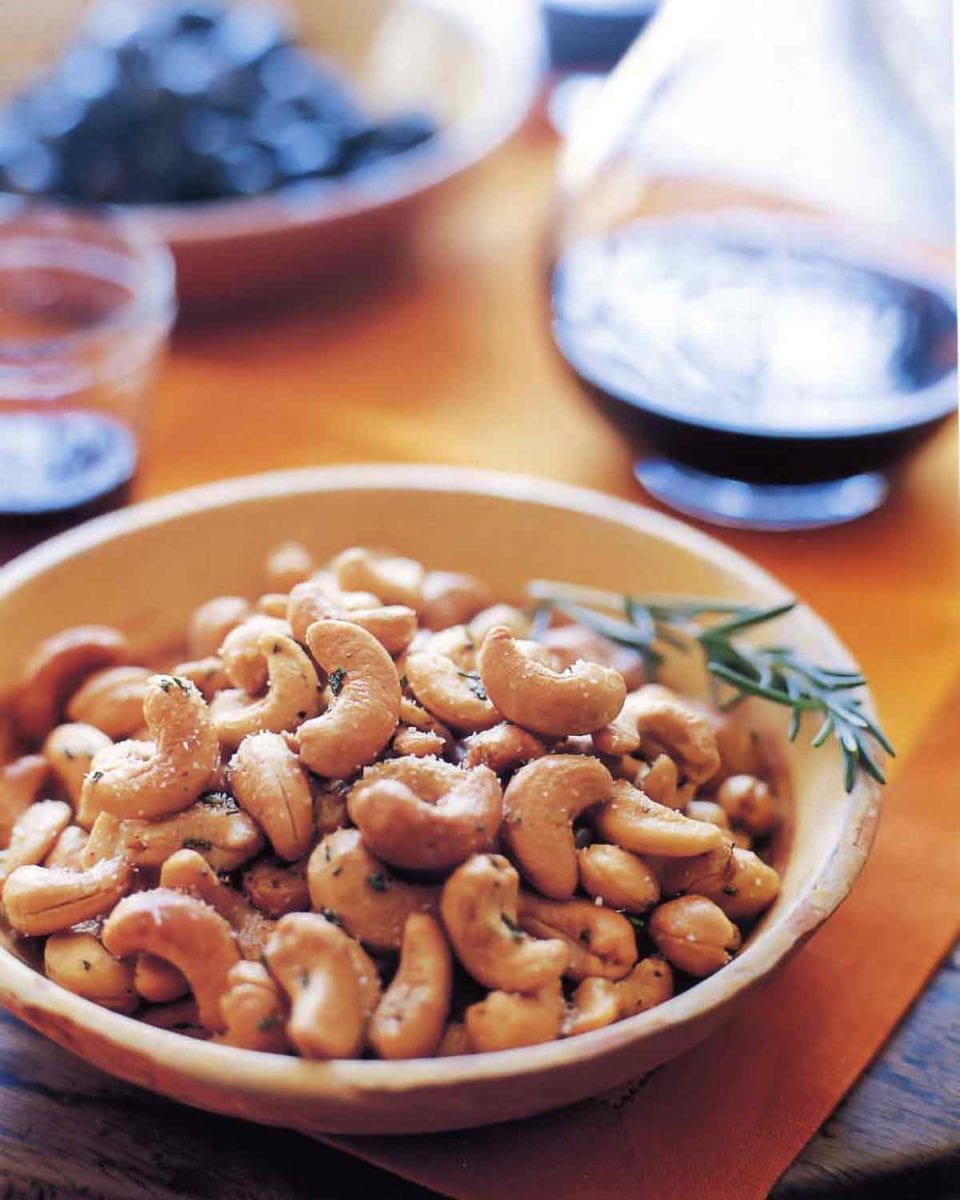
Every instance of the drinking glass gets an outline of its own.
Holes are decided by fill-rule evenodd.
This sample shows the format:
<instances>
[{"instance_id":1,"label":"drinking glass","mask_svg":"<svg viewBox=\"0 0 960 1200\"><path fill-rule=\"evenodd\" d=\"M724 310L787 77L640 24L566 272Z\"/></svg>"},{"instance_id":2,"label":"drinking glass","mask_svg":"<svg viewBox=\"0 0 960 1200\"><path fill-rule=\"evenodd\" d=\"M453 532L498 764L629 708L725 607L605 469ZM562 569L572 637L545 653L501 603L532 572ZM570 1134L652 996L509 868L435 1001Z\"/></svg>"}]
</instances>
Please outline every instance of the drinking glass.
<instances>
[{"instance_id":1,"label":"drinking glass","mask_svg":"<svg viewBox=\"0 0 960 1200\"><path fill-rule=\"evenodd\" d=\"M0 208L0 514L21 515L60 512L97 500L124 485L135 471L147 397L175 315L174 267L169 252L140 222L112 210L95 212L8 200Z\"/></svg>"}]
</instances>

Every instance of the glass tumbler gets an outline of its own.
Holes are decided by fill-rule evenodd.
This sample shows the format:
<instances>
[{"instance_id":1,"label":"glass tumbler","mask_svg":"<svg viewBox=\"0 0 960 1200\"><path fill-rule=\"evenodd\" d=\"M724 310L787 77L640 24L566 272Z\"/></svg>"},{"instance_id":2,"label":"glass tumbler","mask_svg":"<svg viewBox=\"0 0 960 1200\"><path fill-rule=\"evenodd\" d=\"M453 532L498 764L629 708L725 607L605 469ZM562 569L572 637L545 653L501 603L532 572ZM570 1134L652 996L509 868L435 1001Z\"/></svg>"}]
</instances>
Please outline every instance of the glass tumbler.
<instances>
[{"instance_id":1,"label":"glass tumbler","mask_svg":"<svg viewBox=\"0 0 960 1200\"><path fill-rule=\"evenodd\" d=\"M175 315L175 271L170 253L143 224L115 211L87 211L12 201L0 207L0 514L9 516L62 512L98 499L125 485L135 471L147 396Z\"/></svg>"}]
</instances>

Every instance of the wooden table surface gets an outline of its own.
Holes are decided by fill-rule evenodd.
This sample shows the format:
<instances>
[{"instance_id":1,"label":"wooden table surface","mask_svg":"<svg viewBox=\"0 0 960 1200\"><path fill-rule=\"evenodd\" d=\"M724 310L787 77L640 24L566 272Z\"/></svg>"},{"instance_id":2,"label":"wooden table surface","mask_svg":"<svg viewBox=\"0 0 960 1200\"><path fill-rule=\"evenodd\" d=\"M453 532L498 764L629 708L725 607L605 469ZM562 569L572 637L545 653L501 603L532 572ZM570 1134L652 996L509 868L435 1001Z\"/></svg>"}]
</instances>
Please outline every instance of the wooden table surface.
<instances>
[{"instance_id":1,"label":"wooden table surface","mask_svg":"<svg viewBox=\"0 0 960 1200\"><path fill-rule=\"evenodd\" d=\"M152 423L132 498L141 499L212 479L273 468L351 461L435 461L528 472L647 502L631 476L631 453L593 408L550 349L543 286L543 234L550 200L554 145L535 127L446 195L424 222L410 260L377 280L319 288L299 301L225 322L192 323L178 332L154 397ZM236 1125L167 1102L101 1075L7 1017L0 1020L0 1198L87 1196L129 1198L207 1197L222 1200L298 1200L302 1197L426 1197L428 1193L293 1134ZM904 466L885 509L852 526L798 536L711 531L770 570L835 626L871 678L883 718L902 758L960 673L960 542L957 526L957 428L951 422ZM843 1195L954 1196L960 1144L960 971L947 965L868 1075L777 1187L779 1197ZM0 549L28 543L47 527L0 531Z\"/></svg>"}]
</instances>

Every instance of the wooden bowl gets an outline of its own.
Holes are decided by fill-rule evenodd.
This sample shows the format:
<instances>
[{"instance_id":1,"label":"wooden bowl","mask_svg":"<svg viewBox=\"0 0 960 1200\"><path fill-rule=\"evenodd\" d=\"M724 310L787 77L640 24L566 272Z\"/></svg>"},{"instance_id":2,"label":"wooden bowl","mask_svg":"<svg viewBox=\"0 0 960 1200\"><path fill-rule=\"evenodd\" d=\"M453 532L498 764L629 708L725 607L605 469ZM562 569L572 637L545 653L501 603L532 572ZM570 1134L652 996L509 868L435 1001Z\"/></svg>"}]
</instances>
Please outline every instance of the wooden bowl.
<instances>
[{"instance_id":1,"label":"wooden bowl","mask_svg":"<svg viewBox=\"0 0 960 1200\"><path fill-rule=\"evenodd\" d=\"M434 566L476 572L505 596L519 599L530 576L547 577L619 591L696 594L772 604L786 593L769 575L720 543L672 519L596 493L522 477L428 466L353 466L267 474L190 490L92 521L33 550L0 571L0 687L9 687L34 643L64 626L95 621L119 625L144 647L177 641L197 603L220 593L258 593L264 552L279 540L298 537L322 558L351 543L391 545ZM567 1041L470 1057L399 1062L357 1061L311 1062L197 1042L110 1012L56 986L15 955L10 940L0 952L0 1003L70 1050L117 1076L197 1106L309 1132L396 1133L464 1127L530 1115L627 1083L705 1038L815 930L847 895L868 853L879 811L879 789L864 778L846 795L837 752L809 748L809 728L793 746L785 742L782 712L761 703L749 712L750 724L778 743L793 798L785 838L776 851L784 871L782 893L738 957L720 972L652 1011ZM777 637L829 665L855 668L842 644L815 614L801 606L782 621ZM678 659L669 664L674 683L702 686L702 670Z\"/></svg>"},{"instance_id":2,"label":"wooden bowl","mask_svg":"<svg viewBox=\"0 0 960 1200\"><path fill-rule=\"evenodd\" d=\"M382 270L382 255L399 242L427 195L491 152L520 125L537 96L543 59L542 30L533 0L486 4L463 0L280 0L303 47L316 50L342 70L369 112L383 114L425 110L436 118L441 132L421 147L347 176L244 199L134 207L169 244L177 261L179 298L188 308L256 299L344 271ZM5 34L0 51L0 96L14 92L56 58L79 24L92 0L0 0L0 20Z\"/></svg>"}]
</instances>

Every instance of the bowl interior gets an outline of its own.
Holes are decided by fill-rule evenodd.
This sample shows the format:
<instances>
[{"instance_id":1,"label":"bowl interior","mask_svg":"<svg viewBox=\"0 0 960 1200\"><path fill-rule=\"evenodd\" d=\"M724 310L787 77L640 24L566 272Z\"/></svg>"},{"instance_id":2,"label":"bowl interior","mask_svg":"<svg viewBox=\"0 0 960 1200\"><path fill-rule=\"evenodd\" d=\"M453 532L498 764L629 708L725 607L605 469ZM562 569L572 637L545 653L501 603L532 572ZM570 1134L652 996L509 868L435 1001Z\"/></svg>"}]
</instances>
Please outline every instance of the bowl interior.
<instances>
[{"instance_id":1,"label":"bowl interior","mask_svg":"<svg viewBox=\"0 0 960 1200\"><path fill-rule=\"evenodd\" d=\"M297 493L255 493L215 507L196 507L185 498L165 520L100 540L96 526L75 536L92 535L88 546L14 586L0 587L0 610L5 628L18 633L0 641L0 693L12 684L29 648L45 636L73 623L103 622L124 628L144 652L178 646L193 608L219 594L258 594L265 551L287 536L303 541L321 561L349 544L389 545L436 568L471 571L489 582L497 595L524 602L526 581L537 576L638 595L646 593L694 595L774 603L786 595L778 585L714 543L670 521L662 531L642 511L609 503L641 516L641 528L533 498L375 483L369 475L357 484ZM835 753L811 751L803 736L792 745L785 742L785 714L766 704L750 704L741 719L775 740L795 792L792 835L805 847L802 857L791 856L778 909L789 905L823 867L839 837L848 813ZM823 661L835 666L843 653L821 623L802 609L781 621L777 638L800 643ZM705 694L705 675L697 658L674 655L668 660L667 679L695 694Z\"/></svg>"},{"instance_id":2,"label":"bowl interior","mask_svg":"<svg viewBox=\"0 0 960 1200\"><path fill-rule=\"evenodd\" d=\"M264 552L282 538L301 539L321 559L352 543L392 546L433 566L477 573L506 598L522 600L527 579L539 576L623 592L712 596L768 604L784 599L782 587L744 558L677 522L597 494L510 476L420 467L353 468L279 473L187 492L90 523L39 548L0 571L0 618L8 636L0 640L0 692L12 685L27 653L38 640L67 625L93 621L119 625L145 650L178 642L192 609L215 594L258 594ZM570 1042L483 1056L506 1066L466 1060L429 1060L419 1064L342 1063L310 1064L271 1058L268 1072L257 1055L261 1082L268 1077L322 1090L334 1077L356 1089L404 1090L405 1080L464 1085L495 1070L521 1076L532 1062L542 1066L643 1040L643 1035L694 1019L755 982L843 898L868 847L876 805L874 789L860 783L851 795L844 794L838 754L809 748L808 728L793 745L785 741L785 715L768 704L745 705L741 718L765 738L776 740L792 795L789 856L782 842L783 892L732 965L658 1009ZM776 639L799 646L822 663L847 668L852 660L827 627L813 614L800 607L781 621ZM669 663L668 680L696 693L704 689L704 671L695 658L678 656ZM129 1030L134 1023L78 1001L98 1030ZM169 1055L187 1055L179 1045L171 1045ZM251 1056L232 1051L237 1064ZM186 1040L163 1034L173 1044Z\"/></svg>"}]
</instances>

